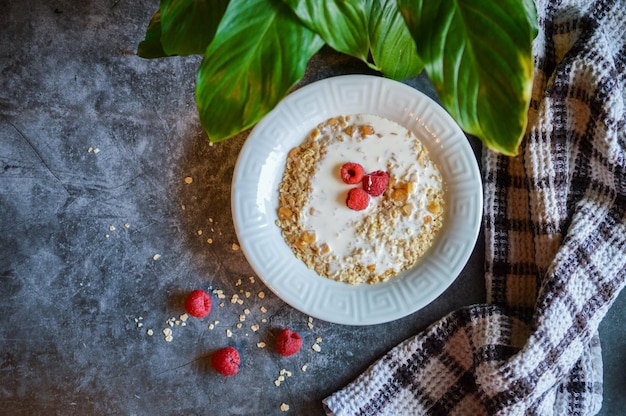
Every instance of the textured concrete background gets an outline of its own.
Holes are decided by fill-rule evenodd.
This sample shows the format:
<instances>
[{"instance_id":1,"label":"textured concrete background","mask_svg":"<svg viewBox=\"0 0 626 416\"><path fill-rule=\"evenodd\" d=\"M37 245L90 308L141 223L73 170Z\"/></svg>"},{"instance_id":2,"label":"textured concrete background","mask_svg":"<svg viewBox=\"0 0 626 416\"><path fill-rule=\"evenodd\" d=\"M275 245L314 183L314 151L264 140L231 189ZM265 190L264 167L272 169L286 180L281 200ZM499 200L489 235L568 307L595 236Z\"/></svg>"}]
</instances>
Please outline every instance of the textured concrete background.
<instances>
[{"instance_id":1,"label":"textured concrete background","mask_svg":"<svg viewBox=\"0 0 626 416\"><path fill-rule=\"evenodd\" d=\"M455 308L483 300L482 260L484 251L482 238L466 269L448 291L425 309L392 323L367 327L351 327L316 321L310 330L306 316L283 303L256 278L241 251L232 249L236 239L230 208L230 183L235 162L247 134L210 147L196 117L194 87L198 58L174 58L149 62L133 55L158 2L141 0L76 1L0 0L0 286L0 414L23 415L43 414L82 415L90 414L177 415L183 414L258 415L280 414L280 403L289 403L293 415L323 415L321 400L356 377L385 352ZM624 296L620 298L602 325L606 381L604 415L618 414L626 404L625 375ZM216 297L213 314L202 320L190 319L185 326L173 324L173 342L165 342L162 332L170 318L180 318L184 295L194 288L222 289L226 295L223 308ZM335 75L368 71L352 60L325 50L313 59L302 84ZM257 349L257 341L272 344L277 330L287 326L299 331L305 340L302 352L292 358L280 358L271 348ZM235 345L242 353L243 364L237 377L223 378L211 369L208 358L212 352L227 345ZM412 86L434 95L424 77L406 81ZM274 383L283 368L293 373L277 388ZM245 307L251 311L241 329L235 328ZM229 303L234 293L244 298L243 305ZM321 336L321 353L309 348ZM262 324L257 333L248 329L253 322ZM207 326L217 320L214 330Z\"/></svg>"}]
</instances>

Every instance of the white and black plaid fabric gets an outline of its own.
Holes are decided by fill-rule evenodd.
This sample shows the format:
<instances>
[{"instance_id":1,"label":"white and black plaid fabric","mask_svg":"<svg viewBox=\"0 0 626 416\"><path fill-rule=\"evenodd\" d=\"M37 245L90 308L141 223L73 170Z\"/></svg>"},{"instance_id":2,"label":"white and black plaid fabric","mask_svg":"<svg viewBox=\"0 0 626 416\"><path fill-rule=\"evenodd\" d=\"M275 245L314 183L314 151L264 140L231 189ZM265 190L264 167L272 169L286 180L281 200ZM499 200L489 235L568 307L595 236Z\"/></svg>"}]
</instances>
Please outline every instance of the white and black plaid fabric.
<instances>
[{"instance_id":1,"label":"white and black plaid fabric","mask_svg":"<svg viewBox=\"0 0 626 416\"><path fill-rule=\"evenodd\" d=\"M602 364L596 328L624 285L626 277L626 5L624 1L537 0L540 32L534 43L536 72L527 133L518 157L507 157L483 151L485 213L487 305L468 306L443 318L422 333L397 346L352 383L324 400L328 415L586 415L598 413L602 400Z\"/></svg>"}]
</instances>

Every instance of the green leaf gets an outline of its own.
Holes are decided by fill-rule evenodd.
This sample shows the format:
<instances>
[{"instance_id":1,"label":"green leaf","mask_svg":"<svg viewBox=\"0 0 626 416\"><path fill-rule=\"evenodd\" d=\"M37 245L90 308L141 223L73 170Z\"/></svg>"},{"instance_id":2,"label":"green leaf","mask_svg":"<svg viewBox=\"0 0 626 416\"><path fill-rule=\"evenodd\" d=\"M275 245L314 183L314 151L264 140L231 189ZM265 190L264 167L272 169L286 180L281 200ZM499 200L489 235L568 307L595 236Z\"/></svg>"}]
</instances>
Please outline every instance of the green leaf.
<instances>
[{"instance_id":1,"label":"green leaf","mask_svg":"<svg viewBox=\"0 0 626 416\"><path fill-rule=\"evenodd\" d=\"M168 56L164 51L161 42L161 18L160 11L157 11L153 16L147 28L144 40L140 42L138 46L137 55L143 58L150 59L160 58Z\"/></svg>"},{"instance_id":2,"label":"green leaf","mask_svg":"<svg viewBox=\"0 0 626 416\"><path fill-rule=\"evenodd\" d=\"M423 65L416 51L415 44L398 10L395 0L284 0L307 27L319 34L327 44L337 51L353 56L365 62L372 68L381 72L387 77L395 79L403 79L415 76L421 72Z\"/></svg>"},{"instance_id":3,"label":"green leaf","mask_svg":"<svg viewBox=\"0 0 626 416\"><path fill-rule=\"evenodd\" d=\"M164 51L169 55L176 55L185 56L195 54L203 54L213 38L230 0L161 0L160 6L162 30L161 41Z\"/></svg>"},{"instance_id":4,"label":"green leaf","mask_svg":"<svg viewBox=\"0 0 626 416\"><path fill-rule=\"evenodd\" d=\"M252 126L276 106L303 75L308 61L323 45L323 40L303 25L281 0L231 0L214 39L209 46L199 69L196 91L196 101L201 121L212 142L224 140Z\"/></svg>"},{"instance_id":5,"label":"green leaf","mask_svg":"<svg viewBox=\"0 0 626 416\"><path fill-rule=\"evenodd\" d=\"M368 13L366 7L366 0L353 0L349 1L335 0L284 0L307 27L319 34L329 46L339 52L347 54L368 62L369 50L370 45L368 31Z\"/></svg>"},{"instance_id":6,"label":"green leaf","mask_svg":"<svg viewBox=\"0 0 626 416\"><path fill-rule=\"evenodd\" d=\"M536 6L533 0L522 0L528 22L531 27L531 38L533 39L537 36L538 32L538 18Z\"/></svg>"},{"instance_id":7,"label":"green leaf","mask_svg":"<svg viewBox=\"0 0 626 416\"><path fill-rule=\"evenodd\" d=\"M509 155L516 154L527 125L527 113L531 95L533 72L532 39L536 31L526 0L503 0L496 2L489 0L446 0L436 1L410 0L398 0L399 8L416 42L418 53L424 61L429 78L438 92L441 102L465 131L478 137L491 149Z\"/></svg>"},{"instance_id":8,"label":"green leaf","mask_svg":"<svg viewBox=\"0 0 626 416\"><path fill-rule=\"evenodd\" d=\"M385 76L397 80L401 80L417 76L424 68L424 64L418 55L415 43L397 7L396 0L375 0L371 2L369 25L371 48L371 53L375 64Z\"/></svg>"}]
</instances>

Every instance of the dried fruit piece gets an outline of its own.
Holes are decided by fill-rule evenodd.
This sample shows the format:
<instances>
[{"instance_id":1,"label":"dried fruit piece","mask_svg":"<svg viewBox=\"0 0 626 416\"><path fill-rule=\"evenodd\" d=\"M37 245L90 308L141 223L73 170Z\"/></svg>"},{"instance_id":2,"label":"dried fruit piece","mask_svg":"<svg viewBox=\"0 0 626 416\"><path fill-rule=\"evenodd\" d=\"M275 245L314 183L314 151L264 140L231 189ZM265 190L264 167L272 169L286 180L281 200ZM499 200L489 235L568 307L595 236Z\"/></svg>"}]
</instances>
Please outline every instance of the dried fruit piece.
<instances>
[{"instance_id":1,"label":"dried fruit piece","mask_svg":"<svg viewBox=\"0 0 626 416\"><path fill-rule=\"evenodd\" d=\"M292 213L291 209L290 209L286 207L280 207L278 210L278 216L281 220L285 220L291 217L293 213Z\"/></svg>"},{"instance_id":2,"label":"dried fruit piece","mask_svg":"<svg viewBox=\"0 0 626 416\"><path fill-rule=\"evenodd\" d=\"M391 196L394 201L399 202L406 202L408 198L408 194L406 190L399 188L401 189L396 189L392 192Z\"/></svg>"},{"instance_id":3,"label":"dried fruit piece","mask_svg":"<svg viewBox=\"0 0 626 416\"><path fill-rule=\"evenodd\" d=\"M293 355L299 351L302 345L302 340L299 334L296 332L286 328L281 331L278 335L276 342L276 349L279 354L285 357Z\"/></svg>"},{"instance_id":4,"label":"dried fruit piece","mask_svg":"<svg viewBox=\"0 0 626 416\"><path fill-rule=\"evenodd\" d=\"M349 162L342 165L341 170L341 177L343 181L348 184L356 184L360 182L365 174L364 169L360 164L356 163Z\"/></svg>"},{"instance_id":5,"label":"dried fruit piece","mask_svg":"<svg viewBox=\"0 0 626 416\"><path fill-rule=\"evenodd\" d=\"M364 176L362 180L362 185L364 190L370 195L374 196L378 196L382 195L388 186L389 178L387 173L381 170L377 170Z\"/></svg>"},{"instance_id":6,"label":"dried fruit piece","mask_svg":"<svg viewBox=\"0 0 626 416\"><path fill-rule=\"evenodd\" d=\"M311 243L316 241L316 235L315 231L311 230L307 230L302 234L301 239L306 243Z\"/></svg>"},{"instance_id":7,"label":"dried fruit piece","mask_svg":"<svg viewBox=\"0 0 626 416\"><path fill-rule=\"evenodd\" d=\"M349 191L346 199L346 203L349 208L358 211L366 209L369 204L370 195L364 190L360 188L354 188Z\"/></svg>"},{"instance_id":8,"label":"dried fruit piece","mask_svg":"<svg viewBox=\"0 0 626 416\"><path fill-rule=\"evenodd\" d=\"M185 300L184 305L185 309L188 314L198 318L202 318L208 315L211 311L212 305L212 301L210 295L206 292L202 290L194 290L189 294Z\"/></svg>"},{"instance_id":9,"label":"dried fruit piece","mask_svg":"<svg viewBox=\"0 0 626 416\"><path fill-rule=\"evenodd\" d=\"M212 366L217 372L225 376L231 376L237 374L241 361L240 356L237 350L233 347L226 347L219 350L214 353L211 359Z\"/></svg>"},{"instance_id":10,"label":"dried fruit piece","mask_svg":"<svg viewBox=\"0 0 626 416\"><path fill-rule=\"evenodd\" d=\"M441 213L442 212L442 208L440 204L435 201L430 201L427 206L427 210L436 215Z\"/></svg>"},{"instance_id":11,"label":"dried fruit piece","mask_svg":"<svg viewBox=\"0 0 626 416\"><path fill-rule=\"evenodd\" d=\"M362 136L365 136L374 134L374 131L373 126L369 125L361 125L363 126L359 126L359 131Z\"/></svg>"}]
</instances>

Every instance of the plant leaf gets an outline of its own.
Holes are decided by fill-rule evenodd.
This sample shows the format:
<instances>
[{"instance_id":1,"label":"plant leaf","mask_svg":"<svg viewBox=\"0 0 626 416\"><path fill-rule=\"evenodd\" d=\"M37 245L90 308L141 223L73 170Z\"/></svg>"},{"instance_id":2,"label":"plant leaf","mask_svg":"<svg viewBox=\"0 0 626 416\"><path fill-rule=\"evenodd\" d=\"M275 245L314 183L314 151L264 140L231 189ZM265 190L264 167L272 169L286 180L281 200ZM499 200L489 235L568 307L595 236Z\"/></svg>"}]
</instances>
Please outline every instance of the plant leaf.
<instances>
[{"instance_id":1,"label":"plant leaf","mask_svg":"<svg viewBox=\"0 0 626 416\"><path fill-rule=\"evenodd\" d=\"M368 62L369 49L370 45L368 31L368 14L366 6L367 0L346 1L338 0L283 0L288 4L303 23L322 37L326 43L338 52L344 53Z\"/></svg>"},{"instance_id":2,"label":"plant leaf","mask_svg":"<svg viewBox=\"0 0 626 416\"><path fill-rule=\"evenodd\" d=\"M423 64L417 54L414 42L398 10L395 0L284 0L308 28L319 34L329 46L339 52L347 54L362 60L372 68L381 72L387 77L395 79L405 79L419 74L423 68Z\"/></svg>"},{"instance_id":3,"label":"plant leaf","mask_svg":"<svg viewBox=\"0 0 626 416\"><path fill-rule=\"evenodd\" d=\"M198 72L196 91L196 101L201 121L212 142L224 140L252 126L276 106L303 75L308 61L323 45L323 40L300 22L289 8L279 0L231 0L214 38L207 50Z\"/></svg>"},{"instance_id":4,"label":"plant leaf","mask_svg":"<svg viewBox=\"0 0 626 416\"><path fill-rule=\"evenodd\" d=\"M496 2L488 0L442 0L437 2L420 0L398 0L399 8L416 42L418 53L424 61L429 78L438 92L441 102L465 131L478 137L491 149L509 155L515 155L526 128L527 114L531 93L533 72L532 39L536 33L526 0L504 0Z\"/></svg>"},{"instance_id":5,"label":"plant leaf","mask_svg":"<svg viewBox=\"0 0 626 416\"><path fill-rule=\"evenodd\" d=\"M371 53L375 64L385 76L397 80L401 80L417 76L425 67L417 52L415 43L397 7L396 0L375 0L371 2L369 25L371 48Z\"/></svg>"},{"instance_id":6,"label":"plant leaf","mask_svg":"<svg viewBox=\"0 0 626 416\"><path fill-rule=\"evenodd\" d=\"M525 10L529 25L531 26L531 38L533 39L537 36L538 32L538 18L536 6L533 0L522 0L523 4Z\"/></svg>"},{"instance_id":7,"label":"plant leaf","mask_svg":"<svg viewBox=\"0 0 626 416\"><path fill-rule=\"evenodd\" d=\"M147 28L144 40L140 42L138 46L137 55L143 58L150 59L160 58L168 56L164 51L161 42L161 18L160 11L157 11L153 16Z\"/></svg>"},{"instance_id":8,"label":"plant leaf","mask_svg":"<svg viewBox=\"0 0 626 416\"><path fill-rule=\"evenodd\" d=\"M168 55L176 55L185 56L195 54L203 54L213 38L230 0L161 0L160 5L162 32L160 39L164 50Z\"/></svg>"}]
</instances>

